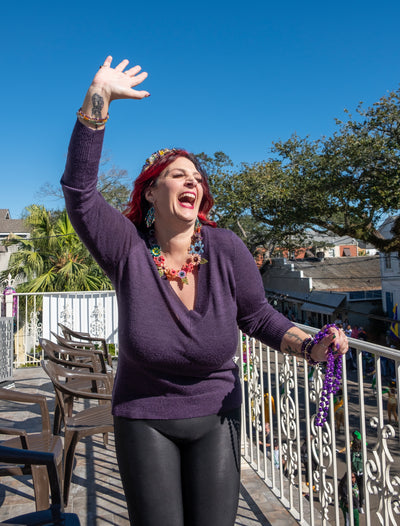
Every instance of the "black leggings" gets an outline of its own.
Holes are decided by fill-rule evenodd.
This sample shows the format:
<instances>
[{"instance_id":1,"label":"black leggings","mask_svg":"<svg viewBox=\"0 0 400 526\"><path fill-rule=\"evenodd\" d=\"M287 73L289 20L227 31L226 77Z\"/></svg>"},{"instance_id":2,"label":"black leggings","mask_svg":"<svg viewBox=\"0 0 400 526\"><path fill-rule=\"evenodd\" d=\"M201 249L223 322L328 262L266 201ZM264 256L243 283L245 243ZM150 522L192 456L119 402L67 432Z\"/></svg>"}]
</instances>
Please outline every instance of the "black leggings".
<instances>
[{"instance_id":1,"label":"black leggings","mask_svg":"<svg viewBox=\"0 0 400 526\"><path fill-rule=\"evenodd\" d=\"M169 420L137 420L118 417L114 417L117 458L127 503L131 525L139 526L234 526L239 496L240 476L240 408L223 415L214 415L196 418Z\"/></svg>"}]
</instances>

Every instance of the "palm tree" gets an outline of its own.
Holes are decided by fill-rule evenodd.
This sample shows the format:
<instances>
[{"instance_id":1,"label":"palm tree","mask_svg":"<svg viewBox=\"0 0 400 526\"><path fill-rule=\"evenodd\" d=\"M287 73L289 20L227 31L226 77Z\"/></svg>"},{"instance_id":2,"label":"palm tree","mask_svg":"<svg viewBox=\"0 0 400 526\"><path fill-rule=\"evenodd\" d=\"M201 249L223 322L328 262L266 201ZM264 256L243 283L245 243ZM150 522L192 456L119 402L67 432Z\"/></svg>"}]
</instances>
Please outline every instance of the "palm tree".
<instances>
[{"instance_id":1,"label":"palm tree","mask_svg":"<svg viewBox=\"0 0 400 526\"><path fill-rule=\"evenodd\" d=\"M40 205L32 205L27 207L28 215L26 220L31 229L31 237L27 239L22 239L17 236L13 236L5 243L9 244L19 244L18 252L12 253L7 271L3 273L4 277L9 273L20 281L25 280L18 287L18 292L50 292L92 290L110 290L112 286L110 281L105 275L80 240L74 230L65 211L53 214Z\"/></svg>"}]
</instances>

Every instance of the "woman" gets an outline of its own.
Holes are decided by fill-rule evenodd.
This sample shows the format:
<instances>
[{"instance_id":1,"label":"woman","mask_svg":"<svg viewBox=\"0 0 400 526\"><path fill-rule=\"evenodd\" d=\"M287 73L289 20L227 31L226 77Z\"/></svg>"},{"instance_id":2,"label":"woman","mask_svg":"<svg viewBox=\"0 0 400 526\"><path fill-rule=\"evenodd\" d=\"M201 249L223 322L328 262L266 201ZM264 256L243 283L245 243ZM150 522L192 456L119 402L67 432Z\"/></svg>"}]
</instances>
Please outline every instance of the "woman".
<instances>
[{"instance_id":1,"label":"woman","mask_svg":"<svg viewBox=\"0 0 400 526\"><path fill-rule=\"evenodd\" d=\"M239 489L241 392L237 368L232 359L237 349L238 325L245 332L284 352L318 361L326 360L329 346L335 341L338 354L346 352L347 344L344 334L333 329L317 344L269 305L266 300L260 275L252 257L242 242L232 232L216 228L207 215L213 204L205 174L195 157L184 150L159 150L148 159L137 180L124 216L106 203L96 190L96 179L109 103L115 99L142 99L149 96L149 92L134 90L147 76L138 65L127 70L127 59L112 69L112 57L107 57L88 90L71 139L66 167L62 180L68 214L78 234L112 281L117 294L119 311L119 360L113 396L116 450L130 517L134 525L190 526L232 526L235 520Z\"/></svg>"}]
</instances>

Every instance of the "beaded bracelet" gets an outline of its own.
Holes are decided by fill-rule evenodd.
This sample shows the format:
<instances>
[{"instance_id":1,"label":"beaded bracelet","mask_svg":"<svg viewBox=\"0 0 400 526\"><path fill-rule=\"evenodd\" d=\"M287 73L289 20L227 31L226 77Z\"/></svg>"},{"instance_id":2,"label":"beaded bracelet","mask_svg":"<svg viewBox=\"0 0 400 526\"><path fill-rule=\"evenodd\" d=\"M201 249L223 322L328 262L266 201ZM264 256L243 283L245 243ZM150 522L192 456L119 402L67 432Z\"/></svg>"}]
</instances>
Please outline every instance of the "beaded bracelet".
<instances>
[{"instance_id":1,"label":"beaded bracelet","mask_svg":"<svg viewBox=\"0 0 400 526\"><path fill-rule=\"evenodd\" d=\"M322 390L320 400L318 412L315 421L315 426L322 427L327 420L328 413L330 402L330 394L335 395L339 388L342 375L342 361L341 357L336 357L333 352L334 348L333 342L329 347L327 361L325 376ZM311 367L320 363L315 361L311 358L311 351L314 345L320 342L328 333L329 328L337 328L336 324L328 324L324 329L320 331L312 338L311 337L307 338L302 342L301 353Z\"/></svg>"},{"instance_id":2,"label":"beaded bracelet","mask_svg":"<svg viewBox=\"0 0 400 526\"><path fill-rule=\"evenodd\" d=\"M83 112L81 107L77 112L77 116L81 118L87 122L97 127L105 125L109 118L109 113L107 113L107 116L103 119L104 118L97 119L99 118L92 117L84 113Z\"/></svg>"},{"instance_id":3,"label":"beaded bracelet","mask_svg":"<svg viewBox=\"0 0 400 526\"><path fill-rule=\"evenodd\" d=\"M309 366L313 367L319 363L319 362L313 360L311 356L311 351L315 343L313 338L311 337L310 337L305 339L302 343L301 349L301 353L303 357L307 362Z\"/></svg>"}]
</instances>

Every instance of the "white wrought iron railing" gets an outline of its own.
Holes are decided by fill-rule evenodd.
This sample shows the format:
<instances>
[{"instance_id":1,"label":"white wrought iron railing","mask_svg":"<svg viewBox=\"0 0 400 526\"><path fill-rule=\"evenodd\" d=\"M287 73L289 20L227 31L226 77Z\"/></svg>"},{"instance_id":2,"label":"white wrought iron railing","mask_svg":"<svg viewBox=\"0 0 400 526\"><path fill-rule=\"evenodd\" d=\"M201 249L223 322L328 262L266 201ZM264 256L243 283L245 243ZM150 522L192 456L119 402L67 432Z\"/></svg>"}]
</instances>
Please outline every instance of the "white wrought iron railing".
<instances>
[{"instance_id":1,"label":"white wrought iron railing","mask_svg":"<svg viewBox=\"0 0 400 526\"><path fill-rule=\"evenodd\" d=\"M89 333L93 336L106 339L107 343L111 345L112 354L118 356L118 321L117 303L114 291L94 291L92 292L34 293L16 293L8 295L5 299L8 303L10 314L14 314L14 366L18 367L26 365L38 365L43 357L39 342L40 337L51 339L51 332L62 334L57 323L61 323L76 331Z\"/></svg>"},{"instance_id":2,"label":"white wrought iron railing","mask_svg":"<svg viewBox=\"0 0 400 526\"><path fill-rule=\"evenodd\" d=\"M277 352L242 334L239 362L243 381L243 455L259 476L300 524L309 525L345 524L340 504L339 481L346 474L347 487L351 487L352 456L351 445L353 431L360 433L362 448L362 468L358 479L364 498L362 503L364 524L398 525L400 521L400 468L399 425L392 412L390 424L386 413L388 388L394 387L398 414L399 410L399 394L400 352L362 341L350 339L350 345L354 349L355 371L348 372L343 358L342 405L338 396L335 405L332 394L328 419L322 428L314 425L323 385L323 372L320 366L311 371L306 362ZM394 378L384 378L381 373L381 360L392 360ZM350 526L355 525L353 510L355 504L350 493L348 517ZM299 325L304 330L312 334L318 330ZM269 422L269 437L265 430Z\"/></svg>"},{"instance_id":3,"label":"white wrought iron railing","mask_svg":"<svg viewBox=\"0 0 400 526\"><path fill-rule=\"evenodd\" d=\"M400 352L363 341L350 339L350 345L354 349L355 371L349 372L343 359L342 401L331 400L329 418L322 428L315 426L315 418L323 387L323 370L319 367L311 371L306 362L280 353L241 333L238 360L242 381L243 398L242 443L244 457L263 481L300 524L312 525L344 524L340 503L339 480L347 472L347 486L351 487L351 443L353 430L357 430L361 435L363 476L360 483L364 492L364 524L369 526L373 523L389 526L400 524L400 437L398 421L394 421L394 410L389 423L387 413L388 397L387 388L394 386L398 415L400 411L399 402ZM51 332L59 332L58 321L75 330L85 332L104 338L118 350L117 327L117 308L114 291L85 293L75 292L51 294L18 294L7 296L10 308L14 308L14 366L39 363L42 356L38 337L51 337ZM382 362L392 360L392 378L381 375ZM350 491L349 508L349 524L354 525L353 504ZM307 333L315 333L317 329L299 325ZM269 438L266 433L267 422L270 428Z\"/></svg>"},{"instance_id":4,"label":"white wrought iron railing","mask_svg":"<svg viewBox=\"0 0 400 526\"><path fill-rule=\"evenodd\" d=\"M13 317L0 317L0 382L4 382L12 379L13 375Z\"/></svg>"}]
</instances>

